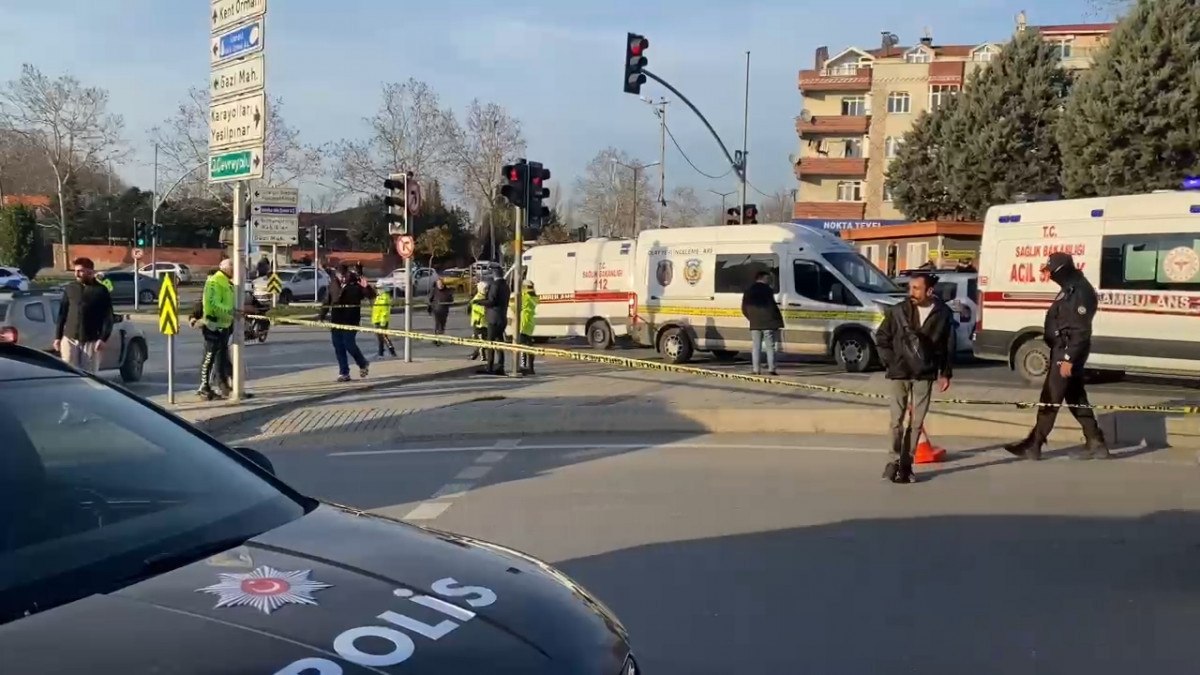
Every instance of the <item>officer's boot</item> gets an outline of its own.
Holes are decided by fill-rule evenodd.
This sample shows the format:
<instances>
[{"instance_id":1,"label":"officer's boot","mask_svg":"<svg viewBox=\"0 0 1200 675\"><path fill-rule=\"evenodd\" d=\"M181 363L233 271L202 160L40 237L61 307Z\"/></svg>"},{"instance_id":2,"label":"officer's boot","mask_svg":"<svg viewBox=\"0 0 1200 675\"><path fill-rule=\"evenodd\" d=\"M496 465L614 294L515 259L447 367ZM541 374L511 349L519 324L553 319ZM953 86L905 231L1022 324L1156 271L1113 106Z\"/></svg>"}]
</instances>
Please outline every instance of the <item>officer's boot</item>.
<instances>
[{"instance_id":1,"label":"officer's boot","mask_svg":"<svg viewBox=\"0 0 1200 675\"><path fill-rule=\"evenodd\" d=\"M1085 442L1083 447L1071 453L1071 458L1077 460L1102 460L1112 458L1103 433L1094 421L1084 425Z\"/></svg>"},{"instance_id":2,"label":"officer's boot","mask_svg":"<svg viewBox=\"0 0 1200 675\"><path fill-rule=\"evenodd\" d=\"M1021 441L1004 445L1004 449L1014 455L1032 461L1039 461L1041 458L1041 453L1043 442L1042 440L1035 438L1036 432L1031 431L1029 435Z\"/></svg>"}]
</instances>

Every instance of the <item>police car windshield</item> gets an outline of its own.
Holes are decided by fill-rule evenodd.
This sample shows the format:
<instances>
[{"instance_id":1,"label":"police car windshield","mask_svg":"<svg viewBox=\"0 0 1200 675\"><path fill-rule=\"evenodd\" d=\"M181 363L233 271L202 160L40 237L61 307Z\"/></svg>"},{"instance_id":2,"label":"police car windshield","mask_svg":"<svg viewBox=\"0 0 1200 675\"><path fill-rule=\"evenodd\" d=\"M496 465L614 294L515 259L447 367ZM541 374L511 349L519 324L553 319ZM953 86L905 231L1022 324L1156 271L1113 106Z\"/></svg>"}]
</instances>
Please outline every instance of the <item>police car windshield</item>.
<instances>
[{"instance_id":1,"label":"police car windshield","mask_svg":"<svg viewBox=\"0 0 1200 675\"><path fill-rule=\"evenodd\" d=\"M898 286L873 264L859 253L855 252L833 252L823 254L824 258L848 281L861 291L874 294L886 294L901 293L902 289Z\"/></svg>"},{"instance_id":2,"label":"police car windshield","mask_svg":"<svg viewBox=\"0 0 1200 675\"><path fill-rule=\"evenodd\" d=\"M99 592L110 592L148 575L149 561L171 560L170 564L154 566L154 575L194 561L181 553L206 550L204 545L243 541L298 518L315 506L279 488L204 439L133 398L87 379L73 377L24 380L3 383L6 396L0 398L0 529L0 624Z\"/></svg>"}]
</instances>

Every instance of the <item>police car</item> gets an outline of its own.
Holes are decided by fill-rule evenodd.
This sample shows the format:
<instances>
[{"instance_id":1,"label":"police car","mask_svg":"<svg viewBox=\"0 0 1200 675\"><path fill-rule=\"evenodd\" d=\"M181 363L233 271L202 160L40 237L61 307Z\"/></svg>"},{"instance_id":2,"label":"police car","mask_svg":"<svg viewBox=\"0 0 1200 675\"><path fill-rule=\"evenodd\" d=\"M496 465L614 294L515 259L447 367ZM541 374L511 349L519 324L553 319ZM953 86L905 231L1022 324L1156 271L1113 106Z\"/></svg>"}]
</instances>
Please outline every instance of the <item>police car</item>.
<instances>
[{"instance_id":1,"label":"police car","mask_svg":"<svg viewBox=\"0 0 1200 675\"><path fill-rule=\"evenodd\" d=\"M0 670L28 675L44 673L142 673L324 675L363 673L442 673L632 675L638 673L623 625L600 601L549 565L509 548L306 498L275 477L269 459L253 450L227 448L162 409L34 350L0 344L0 458Z\"/></svg>"}]
</instances>

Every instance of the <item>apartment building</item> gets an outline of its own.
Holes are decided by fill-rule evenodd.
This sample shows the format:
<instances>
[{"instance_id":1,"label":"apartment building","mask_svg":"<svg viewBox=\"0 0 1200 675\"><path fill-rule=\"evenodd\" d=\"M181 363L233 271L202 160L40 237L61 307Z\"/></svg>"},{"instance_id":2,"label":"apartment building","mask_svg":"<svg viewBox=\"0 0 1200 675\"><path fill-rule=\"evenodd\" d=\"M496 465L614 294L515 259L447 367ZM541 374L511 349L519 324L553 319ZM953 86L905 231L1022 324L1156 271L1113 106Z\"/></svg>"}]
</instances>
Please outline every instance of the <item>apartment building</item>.
<instances>
[{"instance_id":1,"label":"apartment building","mask_svg":"<svg viewBox=\"0 0 1200 675\"><path fill-rule=\"evenodd\" d=\"M937 45L928 34L913 46L902 46L892 33L884 33L881 48L849 47L831 56L827 47L817 48L813 70L800 70L798 83L803 97L803 112L795 121L800 142L799 152L791 157L798 182L793 217L798 221L832 230L883 226L907 223L884 188L889 163L895 156L905 134L923 111L935 109L959 92L974 72L988 64L999 52L1003 43ZM1027 26L1023 12L1017 16L1017 31L1034 30L1054 45L1064 68L1081 69L1089 67L1097 50L1101 48L1115 24Z\"/></svg>"}]
</instances>

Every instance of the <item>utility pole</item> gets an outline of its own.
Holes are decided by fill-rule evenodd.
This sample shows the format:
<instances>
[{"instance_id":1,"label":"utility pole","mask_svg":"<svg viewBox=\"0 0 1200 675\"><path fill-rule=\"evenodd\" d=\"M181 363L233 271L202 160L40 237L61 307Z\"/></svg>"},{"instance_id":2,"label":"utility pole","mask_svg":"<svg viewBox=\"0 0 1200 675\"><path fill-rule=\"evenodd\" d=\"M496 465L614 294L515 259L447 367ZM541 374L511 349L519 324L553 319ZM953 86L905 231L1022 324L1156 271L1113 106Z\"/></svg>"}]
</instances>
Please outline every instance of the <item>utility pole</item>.
<instances>
[{"instance_id":1,"label":"utility pole","mask_svg":"<svg viewBox=\"0 0 1200 675\"><path fill-rule=\"evenodd\" d=\"M659 185L659 199L658 228L662 229L664 225L665 208L667 203L665 196L665 159L667 132L666 121L666 106L671 102L661 97L657 102L645 97L640 97L643 101L654 107L655 115L660 119L660 136Z\"/></svg>"},{"instance_id":2,"label":"utility pole","mask_svg":"<svg viewBox=\"0 0 1200 675\"><path fill-rule=\"evenodd\" d=\"M233 186L233 243L232 247L233 279L235 305L240 305L237 301L243 297L244 293L245 262L244 247L247 235L246 229L244 194L244 181L238 179ZM244 317L242 311L234 311L230 351L232 366L232 384L231 401L238 402L244 398Z\"/></svg>"},{"instance_id":3,"label":"utility pole","mask_svg":"<svg viewBox=\"0 0 1200 675\"><path fill-rule=\"evenodd\" d=\"M155 142L154 151L154 171L152 193L151 244L152 251L151 266L151 270L156 279L158 278L156 262L157 251L158 227L157 217L158 205L158 184L159 177L158 170L159 166L158 157L159 146Z\"/></svg>"},{"instance_id":4,"label":"utility pole","mask_svg":"<svg viewBox=\"0 0 1200 675\"><path fill-rule=\"evenodd\" d=\"M747 199L748 130L749 89L750 85L750 51L746 51L745 83L744 98L744 114L743 141L740 177L741 181L739 215L741 224L745 224L745 215Z\"/></svg>"},{"instance_id":5,"label":"utility pole","mask_svg":"<svg viewBox=\"0 0 1200 675\"><path fill-rule=\"evenodd\" d=\"M660 165L660 161L649 164L639 165L628 165L614 158L611 160L613 164L620 165L633 171L633 189L632 193L633 203L632 209L633 213L633 233L635 237L639 231L638 224L638 193L639 173L645 169Z\"/></svg>"}]
</instances>

